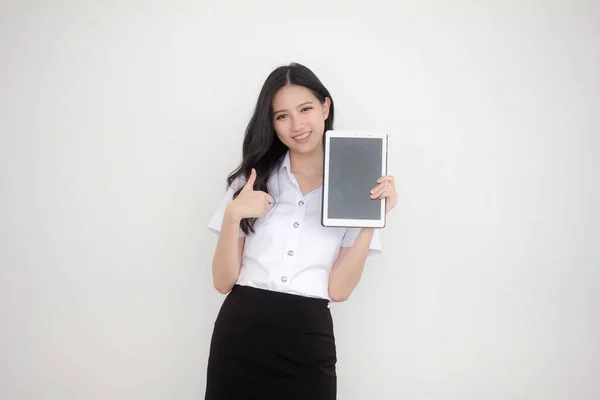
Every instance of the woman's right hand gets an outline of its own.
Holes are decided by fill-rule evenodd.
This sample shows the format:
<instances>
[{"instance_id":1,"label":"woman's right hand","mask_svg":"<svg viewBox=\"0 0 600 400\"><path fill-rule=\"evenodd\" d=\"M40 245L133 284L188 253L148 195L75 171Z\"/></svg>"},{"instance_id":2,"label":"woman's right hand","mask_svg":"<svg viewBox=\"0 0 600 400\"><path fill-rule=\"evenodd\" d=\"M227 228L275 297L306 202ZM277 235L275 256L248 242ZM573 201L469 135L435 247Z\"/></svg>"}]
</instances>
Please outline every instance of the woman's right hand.
<instances>
[{"instance_id":1,"label":"woman's right hand","mask_svg":"<svg viewBox=\"0 0 600 400\"><path fill-rule=\"evenodd\" d=\"M256 218L265 217L274 201L272 197L267 193L263 191L254 191L254 185L256 178L256 170L253 168L250 176L247 182L242 189L235 200L234 200L228 205L227 210L231 217L237 220L241 220L247 218Z\"/></svg>"}]
</instances>

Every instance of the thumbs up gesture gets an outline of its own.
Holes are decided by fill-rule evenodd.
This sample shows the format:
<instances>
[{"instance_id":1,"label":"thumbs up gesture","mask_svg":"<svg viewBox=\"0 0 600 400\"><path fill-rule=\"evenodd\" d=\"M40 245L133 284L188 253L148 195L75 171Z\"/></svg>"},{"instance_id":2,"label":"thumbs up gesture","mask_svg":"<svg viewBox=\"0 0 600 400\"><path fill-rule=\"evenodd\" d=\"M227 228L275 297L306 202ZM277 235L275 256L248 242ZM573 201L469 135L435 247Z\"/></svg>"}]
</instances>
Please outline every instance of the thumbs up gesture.
<instances>
[{"instance_id":1,"label":"thumbs up gesture","mask_svg":"<svg viewBox=\"0 0 600 400\"><path fill-rule=\"evenodd\" d=\"M235 219L240 220L247 218L259 218L265 216L274 202L273 198L267 193L263 191L257 191L253 189L257 174L255 169L253 168L250 176L247 182L235 200L234 200L228 205L228 210Z\"/></svg>"}]
</instances>

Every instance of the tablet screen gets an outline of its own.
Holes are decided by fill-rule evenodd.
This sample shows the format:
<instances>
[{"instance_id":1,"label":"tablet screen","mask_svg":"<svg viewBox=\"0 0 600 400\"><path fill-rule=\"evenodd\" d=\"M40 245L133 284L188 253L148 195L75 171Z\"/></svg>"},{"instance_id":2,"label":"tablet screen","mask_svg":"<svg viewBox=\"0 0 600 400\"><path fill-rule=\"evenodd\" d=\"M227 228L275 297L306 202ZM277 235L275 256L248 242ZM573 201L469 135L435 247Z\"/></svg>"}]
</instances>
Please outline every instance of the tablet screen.
<instances>
[{"instance_id":1,"label":"tablet screen","mask_svg":"<svg viewBox=\"0 0 600 400\"><path fill-rule=\"evenodd\" d=\"M348 138L332 137L330 141L329 154L329 187L328 194L329 198L327 212L329 218L342 219L353 219L376 220L381 218L381 201L370 199L370 190L377 186L377 181L382 175L382 157L384 140L380 138Z\"/></svg>"}]
</instances>

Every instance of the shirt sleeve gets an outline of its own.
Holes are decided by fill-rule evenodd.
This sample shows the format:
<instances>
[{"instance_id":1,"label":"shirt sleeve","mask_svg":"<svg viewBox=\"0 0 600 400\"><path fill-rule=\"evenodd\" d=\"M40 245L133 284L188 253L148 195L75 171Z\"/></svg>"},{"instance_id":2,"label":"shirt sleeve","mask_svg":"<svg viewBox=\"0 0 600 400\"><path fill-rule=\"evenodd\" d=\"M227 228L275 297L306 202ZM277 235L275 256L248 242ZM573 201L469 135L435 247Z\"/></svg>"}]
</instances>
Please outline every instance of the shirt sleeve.
<instances>
[{"instance_id":1,"label":"shirt sleeve","mask_svg":"<svg viewBox=\"0 0 600 400\"><path fill-rule=\"evenodd\" d=\"M370 243L367 257L375 256L381 254L382 250L380 238L380 229L375 229L372 239ZM348 228L343 238L341 247L352 247L361 229L359 228Z\"/></svg>"},{"instance_id":2,"label":"shirt sleeve","mask_svg":"<svg viewBox=\"0 0 600 400\"><path fill-rule=\"evenodd\" d=\"M216 234L219 235L220 233L225 211L229 203L233 200L233 196L236 191L243 186L243 182L241 178L237 178L227 190L220 204L208 223L207 229ZM246 236L240 228L238 235L241 238Z\"/></svg>"}]
</instances>

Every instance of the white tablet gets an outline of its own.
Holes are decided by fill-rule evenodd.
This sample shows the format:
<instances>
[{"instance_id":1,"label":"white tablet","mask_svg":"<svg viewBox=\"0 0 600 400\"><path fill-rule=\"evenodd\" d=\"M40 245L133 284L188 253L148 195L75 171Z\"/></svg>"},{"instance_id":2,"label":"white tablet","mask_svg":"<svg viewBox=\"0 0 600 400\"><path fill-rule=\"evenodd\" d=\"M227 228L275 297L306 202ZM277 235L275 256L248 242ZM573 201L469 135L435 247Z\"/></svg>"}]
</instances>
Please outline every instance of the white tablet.
<instances>
[{"instance_id":1,"label":"white tablet","mask_svg":"<svg viewBox=\"0 0 600 400\"><path fill-rule=\"evenodd\" d=\"M377 180L382 176L387 175L387 160L388 138L387 134L364 132L332 131L325 132L324 143L324 169L323 182L322 225L328 227L364 227L383 228L386 222L385 209L385 200L371 200L369 191L378 185Z\"/></svg>"}]
</instances>

